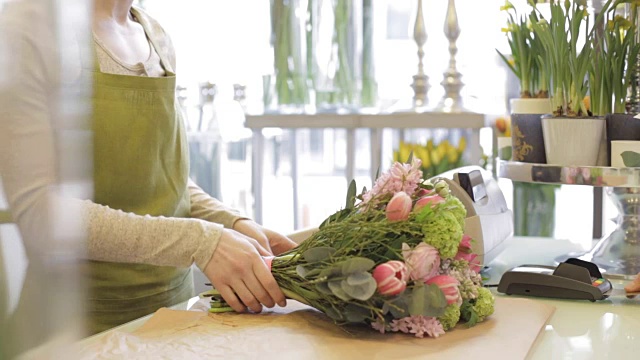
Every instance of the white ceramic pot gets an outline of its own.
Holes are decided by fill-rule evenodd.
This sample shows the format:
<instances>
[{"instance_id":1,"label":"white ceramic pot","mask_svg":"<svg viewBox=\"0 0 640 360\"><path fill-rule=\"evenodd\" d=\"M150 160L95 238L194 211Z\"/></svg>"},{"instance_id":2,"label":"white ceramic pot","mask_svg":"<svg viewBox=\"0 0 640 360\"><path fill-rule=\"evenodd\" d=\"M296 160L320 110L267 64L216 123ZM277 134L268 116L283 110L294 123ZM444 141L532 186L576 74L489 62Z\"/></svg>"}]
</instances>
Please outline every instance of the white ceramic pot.
<instances>
[{"instance_id":1,"label":"white ceramic pot","mask_svg":"<svg viewBox=\"0 0 640 360\"><path fill-rule=\"evenodd\" d=\"M518 98L516 99L510 99L510 104L511 114L552 114L552 106L551 102L549 98Z\"/></svg>"},{"instance_id":2,"label":"white ceramic pot","mask_svg":"<svg viewBox=\"0 0 640 360\"><path fill-rule=\"evenodd\" d=\"M578 118L574 118L554 117L546 115L542 117L542 125L546 156L548 164L552 164L566 166L596 166L598 161L598 156L605 128L605 119L600 117Z\"/></svg>"}]
</instances>

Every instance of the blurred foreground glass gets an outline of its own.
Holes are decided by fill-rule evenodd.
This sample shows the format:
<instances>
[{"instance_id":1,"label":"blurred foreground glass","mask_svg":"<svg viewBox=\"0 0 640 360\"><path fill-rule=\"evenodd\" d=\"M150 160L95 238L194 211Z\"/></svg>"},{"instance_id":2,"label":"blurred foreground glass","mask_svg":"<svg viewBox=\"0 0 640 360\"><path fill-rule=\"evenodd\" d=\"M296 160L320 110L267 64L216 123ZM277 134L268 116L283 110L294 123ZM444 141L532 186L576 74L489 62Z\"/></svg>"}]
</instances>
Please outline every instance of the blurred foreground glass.
<instances>
[{"instance_id":1,"label":"blurred foreground glass","mask_svg":"<svg viewBox=\"0 0 640 360\"><path fill-rule=\"evenodd\" d=\"M92 150L89 120L91 83L82 71L81 59L90 59L88 48L91 33L89 19L91 2L83 0L26 0L0 1L0 176L2 183L0 190L0 211L4 212L0 222L0 358L42 358L73 359L68 346L82 335L83 288L79 280L79 259L83 258L84 233L79 212L67 206L66 197L91 198ZM1 200L3 190L7 203Z\"/></svg>"}]
</instances>

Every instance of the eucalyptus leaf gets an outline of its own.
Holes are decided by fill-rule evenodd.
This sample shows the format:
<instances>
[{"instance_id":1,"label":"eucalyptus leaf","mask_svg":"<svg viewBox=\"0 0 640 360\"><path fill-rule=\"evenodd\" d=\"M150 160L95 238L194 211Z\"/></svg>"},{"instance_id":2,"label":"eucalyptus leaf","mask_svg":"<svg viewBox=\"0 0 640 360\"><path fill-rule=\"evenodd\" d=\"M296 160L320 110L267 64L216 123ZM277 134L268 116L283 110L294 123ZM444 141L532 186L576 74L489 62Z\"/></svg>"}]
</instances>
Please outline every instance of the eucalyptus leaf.
<instances>
[{"instance_id":1,"label":"eucalyptus leaf","mask_svg":"<svg viewBox=\"0 0 640 360\"><path fill-rule=\"evenodd\" d=\"M305 266L299 265L297 266L296 267L296 272L301 278L306 279L307 275L307 271L306 268L303 267Z\"/></svg>"},{"instance_id":2,"label":"eucalyptus leaf","mask_svg":"<svg viewBox=\"0 0 640 360\"><path fill-rule=\"evenodd\" d=\"M365 283L370 281L371 278L372 280L372 276L370 273L366 272L361 272L359 273L354 273L349 275L346 280L349 285L361 285Z\"/></svg>"},{"instance_id":3,"label":"eucalyptus leaf","mask_svg":"<svg viewBox=\"0 0 640 360\"><path fill-rule=\"evenodd\" d=\"M342 266L342 274L345 276L355 273L365 272L371 270L375 266L375 262L371 259L360 257L354 257L341 262Z\"/></svg>"},{"instance_id":4,"label":"eucalyptus leaf","mask_svg":"<svg viewBox=\"0 0 640 360\"><path fill-rule=\"evenodd\" d=\"M354 323L361 323L370 318L371 317L371 313L369 310L354 304L349 304L345 307L344 311L347 321Z\"/></svg>"},{"instance_id":5,"label":"eucalyptus leaf","mask_svg":"<svg viewBox=\"0 0 640 360\"><path fill-rule=\"evenodd\" d=\"M369 281L359 285L350 285L346 280L342 280L340 284L343 291L349 296L353 298L358 300L365 301L371 298L371 296L376 292L377 285L373 277L370 277Z\"/></svg>"},{"instance_id":6,"label":"eucalyptus leaf","mask_svg":"<svg viewBox=\"0 0 640 360\"><path fill-rule=\"evenodd\" d=\"M383 315L386 315L390 310L390 306L388 301L385 301L383 304L382 311Z\"/></svg>"},{"instance_id":7,"label":"eucalyptus leaf","mask_svg":"<svg viewBox=\"0 0 640 360\"><path fill-rule=\"evenodd\" d=\"M330 280L335 277L337 276L341 276L342 274L342 268L341 264L334 264L321 270L318 276L320 278L326 277L326 278Z\"/></svg>"},{"instance_id":8,"label":"eucalyptus leaf","mask_svg":"<svg viewBox=\"0 0 640 360\"><path fill-rule=\"evenodd\" d=\"M426 297L427 303L431 309L437 312L437 314L430 313L425 316L438 316L443 314L445 309L448 304L445 296L441 289L435 284L431 284L426 287Z\"/></svg>"},{"instance_id":9,"label":"eucalyptus leaf","mask_svg":"<svg viewBox=\"0 0 640 360\"><path fill-rule=\"evenodd\" d=\"M311 248L307 250L302 254L305 260L310 263L318 262L323 261L329 259L332 254L336 251L334 248L328 247L314 247L316 248Z\"/></svg>"},{"instance_id":10,"label":"eucalyptus leaf","mask_svg":"<svg viewBox=\"0 0 640 360\"><path fill-rule=\"evenodd\" d=\"M409 314L413 316L424 315L426 307L428 306L427 301L427 288L423 285L417 285L413 290L411 294L411 300L409 304Z\"/></svg>"},{"instance_id":11,"label":"eucalyptus leaf","mask_svg":"<svg viewBox=\"0 0 640 360\"><path fill-rule=\"evenodd\" d=\"M351 180L348 189L345 208L348 209L352 209L355 207L356 193L356 184L355 180Z\"/></svg>"},{"instance_id":12,"label":"eucalyptus leaf","mask_svg":"<svg viewBox=\"0 0 640 360\"><path fill-rule=\"evenodd\" d=\"M335 321L340 321L344 320L344 317L338 312L334 309L330 307L329 307L325 309L325 314Z\"/></svg>"},{"instance_id":13,"label":"eucalyptus leaf","mask_svg":"<svg viewBox=\"0 0 640 360\"><path fill-rule=\"evenodd\" d=\"M341 284L343 280L333 280L328 282L328 286L332 293L337 297L343 300L344 301L348 301L352 299L343 289L341 285Z\"/></svg>"},{"instance_id":14,"label":"eucalyptus leaf","mask_svg":"<svg viewBox=\"0 0 640 360\"><path fill-rule=\"evenodd\" d=\"M332 295L333 293L328 286L328 284L327 282L323 282L321 283L317 283L315 286L317 290L324 294L328 295Z\"/></svg>"},{"instance_id":15,"label":"eucalyptus leaf","mask_svg":"<svg viewBox=\"0 0 640 360\"><path fill-rule=\"evenodd\" d=\"M353 209L349 208L345 209L343 209L338 211L330 216L326 219L320 224L319 229L321 229L327 225L332 223L341 221L350 215L353 211Z\"/></svg>"},{"instance_id":16,"label":"eucalyptus leaf","mask_svg":"<svg viewBox=\"0 0 640 360\"><path fill-rule=\"evenodd\" d=\"M625 151L620 154L623 160L623 162L626 167L640 167L640 153L639 153L632 151Z\"/></svg>"},{"instance_id":17,"label":"eucalyptus leaf","mask_svg":"<svg viewBox=\"0 0 640 360\"><path fill-rule=\"evenodd\" d=\"M405 293L390 303L394 306L389 306L389 310L394 318L399 319L408 316L409 312L409 304L411 301L411 296Z\"/></svg>"}]
</instances>

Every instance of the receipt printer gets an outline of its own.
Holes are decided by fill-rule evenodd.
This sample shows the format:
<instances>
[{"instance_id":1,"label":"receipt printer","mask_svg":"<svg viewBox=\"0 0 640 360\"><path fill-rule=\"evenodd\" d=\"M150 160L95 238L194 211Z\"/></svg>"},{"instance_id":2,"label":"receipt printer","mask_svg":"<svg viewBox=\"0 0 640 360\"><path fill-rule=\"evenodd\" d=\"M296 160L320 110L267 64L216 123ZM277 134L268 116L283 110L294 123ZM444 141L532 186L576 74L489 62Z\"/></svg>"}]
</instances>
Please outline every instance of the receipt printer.
<instances>
[{"instance_id":1,"label":"receipt printer","mask_svg":"<svg viewBox=\"0 0 640 360\"><path fill-rule=\"evenodd\" d=\"M469 166L458 168L441 174L434 177L444 179L449 185L452 194L461 200L467 211L467 217L465 221L465 234L471 236L474 241L472 245L473 252L478 254L478 258L481 264L485 265L495 258L504 248L509 240L513 237L513 213L508 208L504 196L492 174L478 166Z\"/></svg>"}]
</instances>

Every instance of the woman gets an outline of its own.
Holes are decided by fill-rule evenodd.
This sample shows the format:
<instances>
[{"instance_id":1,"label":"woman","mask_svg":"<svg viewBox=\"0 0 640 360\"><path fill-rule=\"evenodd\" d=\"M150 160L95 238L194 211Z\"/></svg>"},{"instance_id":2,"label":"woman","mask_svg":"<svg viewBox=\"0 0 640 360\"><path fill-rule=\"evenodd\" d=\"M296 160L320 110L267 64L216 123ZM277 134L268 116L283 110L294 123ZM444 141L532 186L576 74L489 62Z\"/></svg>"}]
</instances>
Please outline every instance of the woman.
<instances>
[{"instance_id":1,"label":"woman","mask_svg":"<svg viewBox=\"0 0 640 360\"><path fill-rule=\"evenodd\" d=\"M82 57L82 73L93 78L92 106L94 201L63 199L80 207L87 227L87 257L92 260L84 265L88 289L88 330L93 334L185 300L194 295L190 265L195 262L236 311L260 311L263 306L285 305L285 298L261 258L287 250L296 245L290 239L264 228L210 197L188 178L188 150L183 123L175 104L175 58L170 40L156 21L132 5L133 0L95 0L93 12L93 57ZM10 207L26 242L38 241L28 235L33 225L33 214L44 209L48 193L24 192L26 188L43 188L55 181L57 174L50 155L55 143L3 156L0 166ZM39 136L52 130L38 111L47 112L47 87L39 85L50 80L42 68L42 51L34 51L33 59L20 59L23 73L20 86L29 96L21 99L19 90L12 95L13 112L9 109L3 141L10 147L35 134L19 131L24 126L33 127ZM40 160L38 168L14 166L26 158ZM34 45L27 41L17 43L21 51ZM19 107L19 101L30 102L29 106ZM18 36L33 36L25 31ZM32 106L34 100L43 102Z\"/></svg>"}]
</instances>

